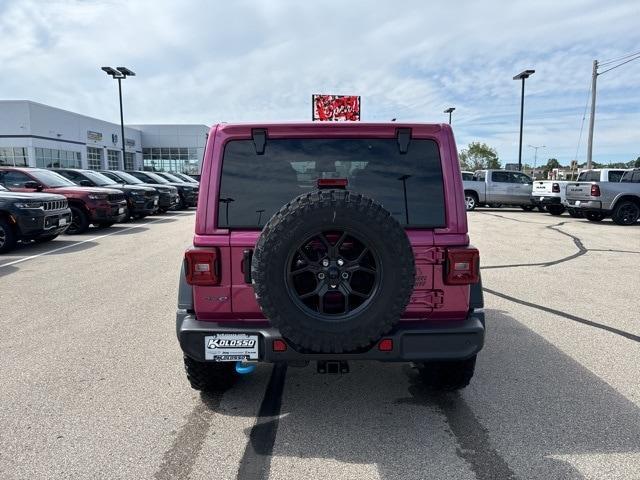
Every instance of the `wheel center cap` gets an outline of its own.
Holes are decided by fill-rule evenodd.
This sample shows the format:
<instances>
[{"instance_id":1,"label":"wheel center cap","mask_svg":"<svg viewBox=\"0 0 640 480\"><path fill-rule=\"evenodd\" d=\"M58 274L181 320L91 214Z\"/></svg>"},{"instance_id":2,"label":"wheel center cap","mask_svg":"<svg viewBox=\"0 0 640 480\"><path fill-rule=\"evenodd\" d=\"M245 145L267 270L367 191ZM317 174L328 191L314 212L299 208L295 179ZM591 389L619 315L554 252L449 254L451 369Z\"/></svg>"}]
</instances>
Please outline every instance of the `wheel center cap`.
<instances>
[{"instance_id":1,"label":"wheel center cap","mask_svg":"<svg viewBox=\"0 0 640 480\"><path fill-rule=\"evenodd\" d=\"M335 281L339 280L340 276L340 271L337 267L333 266L329 267L327 271L328 277L330 280Z\"/></svg>"}]
</instances>

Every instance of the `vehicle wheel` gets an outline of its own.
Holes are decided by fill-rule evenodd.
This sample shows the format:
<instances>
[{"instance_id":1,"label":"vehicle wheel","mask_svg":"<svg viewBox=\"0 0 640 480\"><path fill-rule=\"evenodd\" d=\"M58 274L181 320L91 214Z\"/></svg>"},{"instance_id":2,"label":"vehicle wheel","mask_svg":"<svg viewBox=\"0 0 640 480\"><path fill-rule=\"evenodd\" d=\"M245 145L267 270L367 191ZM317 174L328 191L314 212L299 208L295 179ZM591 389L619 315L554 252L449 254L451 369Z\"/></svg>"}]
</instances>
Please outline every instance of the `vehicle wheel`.
<instances>
[{"instance_id":1,"label":"vehicle wheel","mask_svg":"<svg viewBox=\"0 0 640 480\"><path fill-rule=\"evenodd\" d=\"M0 253L4 253L8 252L14 248L17 242L17 236L15 231L11 225L4 219L0 219Z\"/></svg>"},{"instance_id":2,"label":"vehicle wheel","mask_svg":"<svg viewBox=\"0 0 640 480\"><path fill-rule=\"evenodd\" d=\"M533 211L535 207L534 205L521 205L522 210L523 210L527 212Z\"/></svg>"},{"instance_id":3,"label":"vehicle wheel","mask_svg":"<svg viewBox=\"0 0 640 480\"><path fill-rule=\"evenodd\" d=\"M565 207L562 205L549 205L546 207L546 211L552 215L557 216L561 215L565 212Z\"/></svg>"},{"instance_id":4,"label":"vehicle wheel","mask_svg":"<svg viewBox=\"0 0 640 480\"><path fill-rule=\"evenodd\" d=\"M199 391L210 392L223 392L232 386L239 377L235 370L235 366L234 362L200 362L192 359L184 354L184 364L187 378L192 388Z\"/></svg>"},{"instance_id":5,"label":"vehicle wheel","mask_svg":"<svg viewBox=\"0 0 640 480\"><path fill-rule=\"evenodd\" d=\"M178 202L175 206L175 210L183 210L187 208L183 198L180 195Z\"/></svg>"},{"instance_id":6,"label":"vehicle wheel","mask_svg":"<svg viewBox=\"0 0 640 480\"><path fill-rule=\"evenodd\" d=\"M158 210L158 213L164 214L165 213L168 211L168 208L164 207L160 207Z\"/></svg>"},{"instance_id":7,"label":"vehicle wheel","mask_svg":"<svg viewBox=\"0 0 640 480\"><path fill-rule=\"evenodd\" d=\"M543 213L547 211L544 206L540 205L537 206L538 211Z\"/></svg>"},{"instance_id":8,"label":"vehicle wheel","mask_svg":"<svg viewBox=\"0 0 640 480\"><path fill-rule=\"evenodd\" d=\"M475 210L476 207L478 202L478 199L476 194L472 192L465 192L465 203L466 209L467 211L471 211Z\"/></svg>"},{"instance_id":9,"label":"vehicle wheel","mask_svg":"<svg viewBox=\"0 0 640 480\"><path fill-rule=\"evenodd\" d=\"M605 217L605 215L601 213L597 212L585 212L585 217L590 221L594 222L598 222L602 221Z\"/></svg>"},{"instance_id":10,"label":"vehicle wheel","mask_svg":"<svg viewBox=\"0 0 640 480\"><path fill-rule=\"evenodd\" d=\"M90 225L88 215L79 207L72 206L70 207L72 215L71 223L66 231L66 233L71 235L83 233L87 231Z\"/></svg>"},{"instance_id":11,"label":"vehicle wheel","mask_svg":"<svg viewBox=\"0 0 640 480\"><path fill-rule=\"evenodd\" d=\"M363 195L341 190L321 190L303 194L284 206L267 222L254 251L251 271L257 300L262 310L273 326L280 329L283 336L302 349L314 352L336 353L352 351L370 345L393 327L408 304L414 285L415 269L413 252L403 227L380 205Z\"/></svg>"},{"instance_id":12,"label":"vehicle wheel","mask_svg":"<svg viewBox=\"0 0 640 480\"><path fill-rule=\"evenodd\" d=\"M632 225L636 223L640 217L640 207L635 203L631 201L621 201L615 208L612 215L612 219L616 224L624 226Z\"/></svg>"},{"instance_id":13,"label":"vehicle wheel","mask_svg":"<svg viewBox=\"0 0 640 480\"><path fill-rule=\"evenodd\" d=\"M50 241L53 240L58 237L58 234L55 235L41 236L34 239L34 242L37 243L45 243Z\"/></svg>"},{"instance_id":14,"label":"vehicle wheel","mask_svg":"<svg viewBox=\"0 0 640 480\"><path fill-rule=\"evenodd\" d=\"M569 214L572 218L583 218L584 216L582 211L572 208L568 208L567 210Z\"/></svg>"},{"instance_id":15,"label":"vehicle wheel","mask_svg":"<svg viewBox=\"0 0 640 480\"><path fill-rule=\"evenodd\" d=\"M429 388L435 390L451 391L461 389L469 385L474 373L476 360L476 355L466 360L448 361L435 361L418 364L418 368L423 383Z\"/></svg>"}]
</instances>

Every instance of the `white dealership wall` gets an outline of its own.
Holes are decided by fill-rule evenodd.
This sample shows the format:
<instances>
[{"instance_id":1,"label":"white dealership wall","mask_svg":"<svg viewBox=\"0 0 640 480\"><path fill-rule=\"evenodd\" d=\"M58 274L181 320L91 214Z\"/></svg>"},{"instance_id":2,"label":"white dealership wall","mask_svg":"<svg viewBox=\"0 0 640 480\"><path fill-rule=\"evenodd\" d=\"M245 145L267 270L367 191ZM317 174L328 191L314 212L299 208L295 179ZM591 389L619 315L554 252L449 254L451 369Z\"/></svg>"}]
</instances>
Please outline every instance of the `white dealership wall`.
<instances>
[{"instance_id":1,"label":"white dealership wall","mask_svg":"<svg viewBox=\"0 0 640 480\"><path fill-rule=\"evenodd\" d=\"M0 101L0 147L27 147L30 166L36 167L35 148L47 148L81 152L82 168L87 168L87 147L102 148L103 167L107 168L107 150L117 150L121 152L122 144L120 125L53 107L26 100ZM143 169L142 149L154 147L181 147L198 148L198 159L202 158L208 127L204 125L136 125L125 127L125 137L129 141L125 148L127 152L135 153L135 167Z\"/></svg>"}]
</instances>

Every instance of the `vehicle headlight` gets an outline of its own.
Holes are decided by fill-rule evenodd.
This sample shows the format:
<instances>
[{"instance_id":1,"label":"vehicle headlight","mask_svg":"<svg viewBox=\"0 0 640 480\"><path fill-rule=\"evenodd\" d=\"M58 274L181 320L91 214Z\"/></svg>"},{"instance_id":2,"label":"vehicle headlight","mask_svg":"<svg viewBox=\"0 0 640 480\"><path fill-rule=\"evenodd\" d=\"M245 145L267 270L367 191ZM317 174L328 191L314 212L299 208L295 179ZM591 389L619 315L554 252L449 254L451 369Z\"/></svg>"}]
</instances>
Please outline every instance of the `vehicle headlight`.
<instances>
[{"instance_id":1,"label":"vehicle headlight","mask_svg":"<svg viewBox=\"0 0 640 480\"><path fill-rule=\"evenodd\" d=\"M143 196L144 194L144 192L138 191L129 191L130 195L135 196Z\"/></svg>"},{"instance_id":2,"label":"vehicle headlight","mask_svg":"<svg viewBox=\"0 0 640 480\"><path fill-rule=\"evenodd\" d=\"M37 208L43 208L41 202L23 202L19 203L15 203L14 205L18 208L32 209Z\"/></svg>"},{"instance_id":3,"label":"vehicle headlight","mask_svg":"<svg viewBox=\"0 0 640 480\"><path fill-rule=\"evenodd\" d=\"M105 200L108 198L108 194L89 194L88 197L89 199L94 200Z\"/></svg>"}]
</instances>

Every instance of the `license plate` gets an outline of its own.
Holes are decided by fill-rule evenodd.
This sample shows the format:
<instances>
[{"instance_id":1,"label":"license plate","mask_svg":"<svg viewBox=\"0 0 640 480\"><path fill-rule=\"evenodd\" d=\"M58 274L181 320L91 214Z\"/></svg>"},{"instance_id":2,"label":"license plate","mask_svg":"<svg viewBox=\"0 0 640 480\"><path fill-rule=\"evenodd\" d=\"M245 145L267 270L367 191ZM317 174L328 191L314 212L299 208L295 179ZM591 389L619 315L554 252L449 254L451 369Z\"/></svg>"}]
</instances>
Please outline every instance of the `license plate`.
<instances>
[{"instance_id":1,"label":"license plate","mask_svg":"<svg viewBox=\"0 0 640 480\"><path fill-rule=\"evenodd\" d=\"M65 218L60 218L59 221L59 226L62 226L67 225L67 219Z\"/></svg>"},{"instance_id":2,"label":"license plate","mask_svg":"<svg viewBox=\"0 0 640 480\"><path fill-rule=\"evenodd\" d=\"M223 362L253 360L258 360L258 335L238 334L217 334L210 336L205 336L204 341L205 355L205 359Z\"/></svg>"},{"instance_id":3,"label":"license plate","mask_svg":"<svg viewBox=\"0 0 640 480\"><path fill-rule=\"evenodd\" d=\"M124 207L120 207L118 210L119 215L120 214L124 213L125 210Z\"/></svg>"},{"instance_id":4,"label":"license plate","mask_svg":"<svg viewBox=\"0 0 640 480\"><path fill-rule=\"evenodd\" d=\"M158 205L158 199L154 199L154 206L157 205Z\"/></svg>"}]
</instances>

